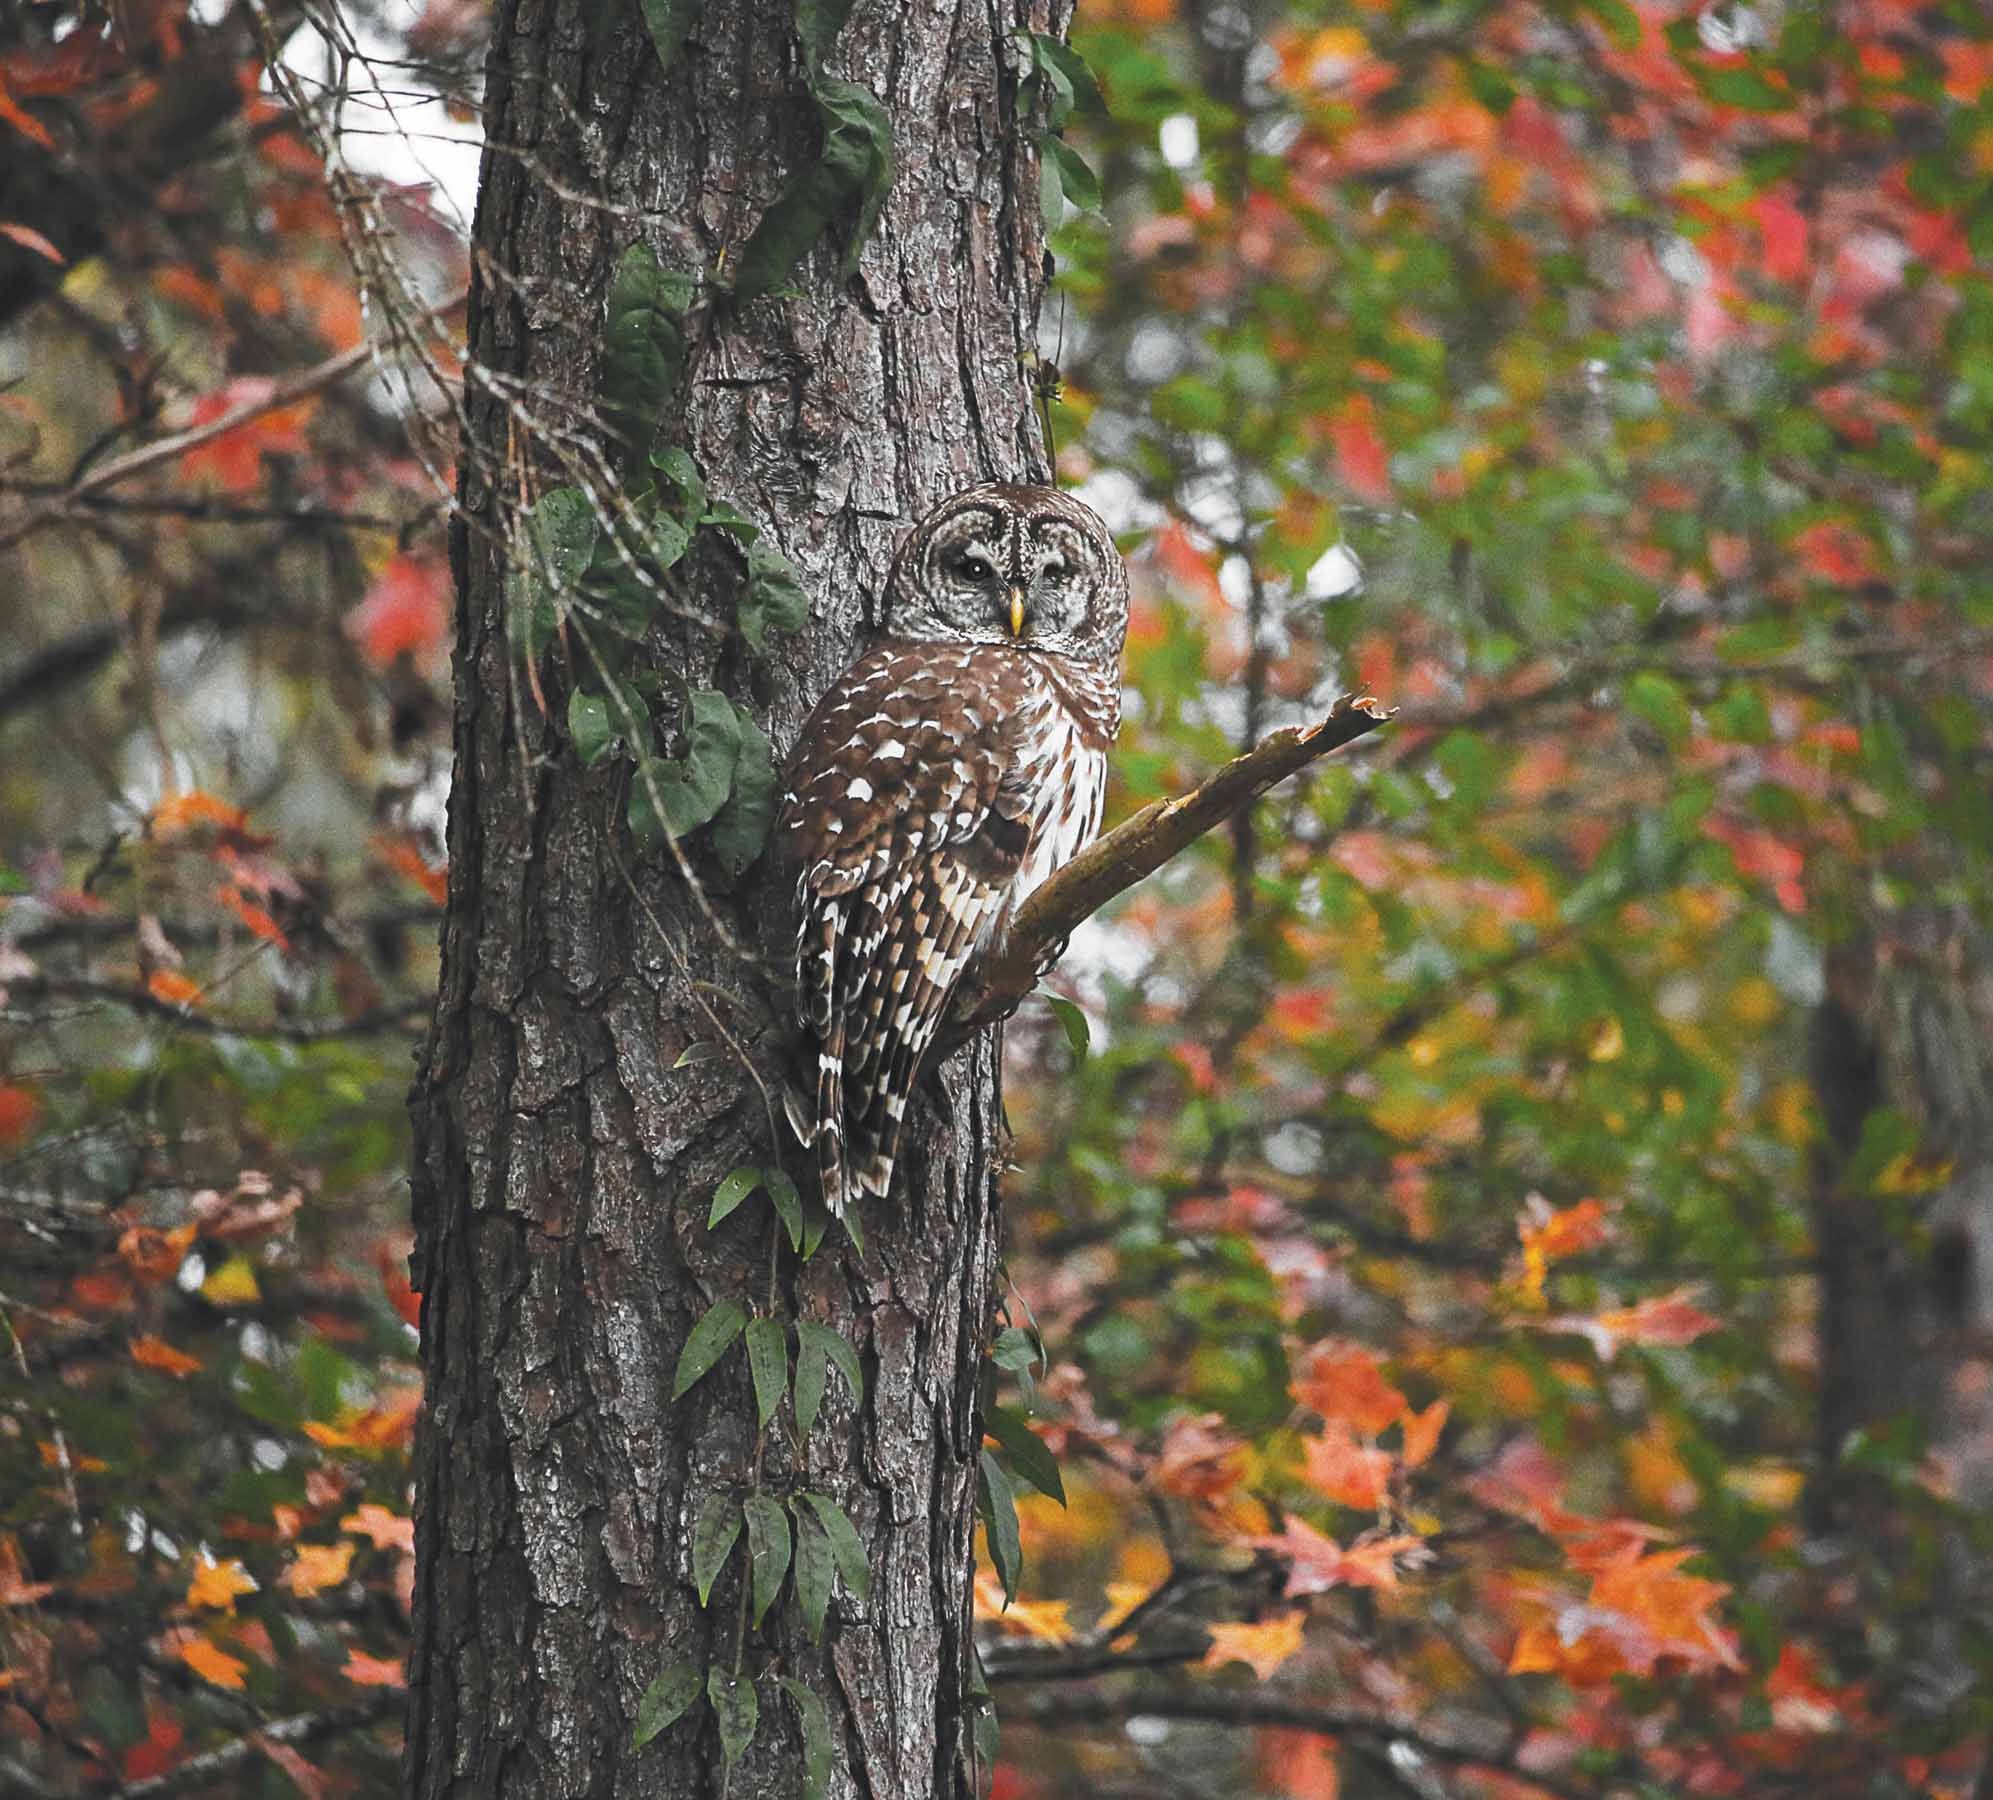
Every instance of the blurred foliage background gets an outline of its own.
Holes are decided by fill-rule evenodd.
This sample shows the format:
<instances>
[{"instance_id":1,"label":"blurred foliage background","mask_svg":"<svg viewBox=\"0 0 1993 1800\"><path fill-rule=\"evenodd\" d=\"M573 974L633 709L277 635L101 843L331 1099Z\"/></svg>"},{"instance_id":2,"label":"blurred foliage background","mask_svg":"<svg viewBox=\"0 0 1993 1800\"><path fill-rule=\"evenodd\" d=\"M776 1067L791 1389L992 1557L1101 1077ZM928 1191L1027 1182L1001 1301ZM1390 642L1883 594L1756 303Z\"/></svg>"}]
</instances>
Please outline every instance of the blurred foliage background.
<instances>
[{"instance_id":1,"label":"blurred foliage background","mask_svg":"<svg viewBox=\"0 0 1993 1800\"><path fill-rule=\"evenodd\" d=\"M1360 689L1400 719L1212 837L1080 934L1055 981L1080 1014L1029 1007L1010 1031L1012 1323L1004 1387L1060 1461L1066 1500L1023 1498L1024 1598L982 1581L1005 1795L1990 1795L1988 1494L1993 1492L1993 960L1987 938L1993 642L1993 27L1971 1L1294 0L1083 0L1069 54L1016 38L1018 129L1043 134L1059 274L1037 368L1061 468L1122 535L1137 587L1114 817ZM46 1L0 31L0 1295L0 1793L389 1793L412 1556L405 1455L419 1394L403 1213L408 1056L433 982L447 734L447 515L483 6Z\"/></svg>"}]
</instances>

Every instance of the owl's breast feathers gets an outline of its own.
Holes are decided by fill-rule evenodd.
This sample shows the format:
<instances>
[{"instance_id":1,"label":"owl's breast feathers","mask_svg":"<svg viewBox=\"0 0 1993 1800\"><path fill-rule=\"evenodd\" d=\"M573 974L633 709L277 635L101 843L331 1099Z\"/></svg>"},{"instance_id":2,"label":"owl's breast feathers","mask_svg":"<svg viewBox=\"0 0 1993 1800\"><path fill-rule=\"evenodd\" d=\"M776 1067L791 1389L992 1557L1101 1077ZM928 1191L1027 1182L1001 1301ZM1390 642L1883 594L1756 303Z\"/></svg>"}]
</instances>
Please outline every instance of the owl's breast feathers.
<instances>
[{"instance_id":1,"label":"owl's breast feathers","mask_svg":"<svg viewBox=\"0 0 1993 1800\"><path fill-rule=\"evenodd\" d=\"M851 666L817 705L793 754L775 839L799 872L798 984L801 1020L819 1044L814 1118L798 1103L789 1108L800 1137L816 1144L826 1201L842 1217L856 1189L886 1195L907 1100L952 994L973 955L1002 930L1021 899L1082 847L1098 828L1105 788L1107 747L1118 725L1119 687L1114 673L1008 646L886 641Z\"/></svg>"}]
</instances>

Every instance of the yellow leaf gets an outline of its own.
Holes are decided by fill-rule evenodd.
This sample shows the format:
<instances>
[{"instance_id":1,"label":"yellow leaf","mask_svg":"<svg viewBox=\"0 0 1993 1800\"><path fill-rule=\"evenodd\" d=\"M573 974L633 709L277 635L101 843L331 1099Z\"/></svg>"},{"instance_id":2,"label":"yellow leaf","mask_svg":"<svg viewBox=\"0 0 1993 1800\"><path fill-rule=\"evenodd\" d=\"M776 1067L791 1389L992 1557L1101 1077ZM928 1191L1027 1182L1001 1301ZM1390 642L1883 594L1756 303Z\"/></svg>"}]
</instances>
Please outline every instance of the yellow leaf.
<instances>
[{"instance_id":1,"label":"yellow leaf","mask_svg":"<svg viewBox=\"0 0 1993 1800\"><path fill-rule=\"evenodd\" d=\"M1116 1581L1106 1584L1105 1593L1108 1604L1095 1626L1096 1632L1111 1632L1118 1626L1144 1601L1155 1591L1154 1584Z\"/></svg>"},{"instance_id":2,"label":"yellow leaf","mask_svg":"<svg viewBox=\"0 0 1993 1800\"><path fill-rule=\"evenodd\" d=\"M349 1540L326 1546L304 1545L299 1547L295 1560L282 1576L283 1584L301 1598L310 1597L342 1582L348 1577L356 1546Z\"/></svg>"},{"instance_id":3,"label":"yellow leaf","mask_svg":"<svg viewBox=\"0 0 1993 1800\"><path fill-rule=\"evenodd\" d=\"M1258 1623L1221 1623L1211 1627L1211 1644L1200 1666L1214 1669L1234 1660L1251 1665L1258 1679L1265 1680L1302 1647L1304 1614L1299 1608Z\"/></svg>"},{"instance_id":4,"label":"yellow leaf","mask_svg":"<svg viewBox=\"0 0 1993 1800\"><path fill-rule=\"evenodd\" d=\"M1017 1600L1005 1606L1003 1591L992 1573L979 1568L975 1584L976 1609L979 1616L1016 1635L1029 1637L1041 1642L1060 1644L1071 1642L1075 1634L1067 1619L1068 1602Z\"/></svg>"},{"instance_id":5,"label":"yellow leaf","mask_svg":"<svg viewBox=\"0 0 1993 1800\"><path fill-rule=\"evenodd\" d=\"M1596 1062L1608 1062L1616 1060L1625 1052L1625 1039L1622 1024L1617 1015L1607 1015L1592 1031L1588 1048L1589 1057Z\"/></svg>"},{"instance_id":6,"label":"yellow leaf","mask_svg":"<svg viewBox=\"0 0 1993 1800\"><path fill-rule=\"evenodd\" d=\"M256 1304L260 1299L260 1290L253 1268L245 1258L235 1257L225 1263L204 1281L200 1291L210 1304L220 1307Z\"/></svg>"},{"instance_id":7,"label":"yellow leaf","mask_svg":"<svg viewBox=\"0 0 1993 1800\"><path fill-rule=\"evenodd\" d=\"M258 1591L258 1584L238 1559L219 1563L203 1551L197 1561L194 1575L187 1592L187 1604L197 1608L213 1608L233 1613L236 1597Z\"/></svg>"}]
</instances>

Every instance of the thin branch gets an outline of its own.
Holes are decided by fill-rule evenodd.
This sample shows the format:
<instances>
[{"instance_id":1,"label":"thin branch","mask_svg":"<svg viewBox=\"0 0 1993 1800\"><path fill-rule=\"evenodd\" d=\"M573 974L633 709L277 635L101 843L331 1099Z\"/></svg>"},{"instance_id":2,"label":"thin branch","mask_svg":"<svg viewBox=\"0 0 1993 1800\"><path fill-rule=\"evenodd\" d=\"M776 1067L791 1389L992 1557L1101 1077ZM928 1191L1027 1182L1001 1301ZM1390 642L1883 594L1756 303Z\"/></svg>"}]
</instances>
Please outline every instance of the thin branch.
<instances>
[{"instance_id":1,"label":"thin branch","mask_svg":"<svg viewBox=\"0 0 1993 1800\"><path fill-rule=\"evenodd\" d=\"M1522 1769L1494 1748L1439 1737L1424 1728L1372 1712L1324 1706L1257 1689L1134 1687L1111 1693L1095 1689L1054 1690L1005 1704L1005 1721L1039 1725L1120 1723L1137 1716L1249 1727L1275 1727L1404 1748L1422 1758L1458 1767L1486 1769L1564 1800L1593 1800L1599 1790L1556 1774Z\"/></svg>"},{"instance_id":2,"label":"thin branch","mask_svg":"<svg viewBox=\"0 0 1993 1800\"><path fill-rule=\"evenodd\" d=\"M237 406L213 420L155 440L85 472L60 493L22 510L10 523L0 524L0 550L10 546L99 492L156 467L231 432L258 417L330 387L377 356L379 347L370 338L273 384L266 395ZM431 309L420 322L425 325L436 323L465 303L467 292Z\"/></svg>"},{"instance_id":3,"label":"thin branch","mask_svg":"<svg viewBox=\"0 0 1993 1800\"><path fill-rule=\"evenodd\" d=\"M263 1743L296 1744L371 1726L399 1713L406 1701L400 1691L383 1690L354 1705L280 1719L250 1734L192 1758L169 1771L113 1790L119 1800L157 1800L216 1780L235 1771L263 1753Z\"/></svg>"},{"instance_id":4,"label":"thin branch","mask_svg":"<svg viewBox=\"0 0 1993 1800\"><path fill-rule=\"evenodd\" d=\"M12 980L6 987L12 1001L43 999L77 999L115 1005L198 1033L310 1043L352 1037L417 1031L425 1009L417 1001L380 1007L344 1020L310 1021L216 1017L158 997L144 989L79 979L34 977Z\"/></svg>"},{"instance_id":5,"label":"thin branch","mask_svg":"<svg viewBox=\"0 0 1993 1800\"><path fill-rule=\"evenodd\" d=\"M1345 696L1336 699L1326 718L1311 726L1276 730L1250 752L1230 762L1188 795L1149 805L1082 852L1034 892L1021 907L999 954L983 969L975 990L960 1002L940 1050L945 1054L977 1029L1008 1015L1034 987L1041 971L1078 926L1127 889L1162 866L1204 834L1313 761L1377 729L1393 716L1368 696Z\"/></svg>"}]
</instances>

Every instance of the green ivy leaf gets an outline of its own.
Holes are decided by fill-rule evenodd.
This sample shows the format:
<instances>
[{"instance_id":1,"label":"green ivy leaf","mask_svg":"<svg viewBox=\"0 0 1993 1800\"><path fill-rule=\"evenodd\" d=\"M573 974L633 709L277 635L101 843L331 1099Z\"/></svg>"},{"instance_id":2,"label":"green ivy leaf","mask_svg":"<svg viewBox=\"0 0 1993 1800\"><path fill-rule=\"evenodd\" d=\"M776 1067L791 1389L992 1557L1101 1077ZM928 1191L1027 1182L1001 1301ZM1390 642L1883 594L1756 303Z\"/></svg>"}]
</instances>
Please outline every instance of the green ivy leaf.
<instances>
[{"instance_id":1,"label":"green ivy leaf","mask_svg":"<svg viewBox=\"0 0 1993 1800\"><path fill-rule=\"evenodd\" d=\"M765 213L743 249L736 268L735 293L743 300L770 292L784 283L822 232L841 217L854 214L841 271L848 276L875 224L894 175L890 117L869 90L849 82L822 77L811 89L823 135L818 160L801 170Z\"/></svg>"},{"instance_id":2,"label":"green ivy leaf","mask_svg":"<svg viewBox=\"0 0 1993 1800\"><path fill-rule=\"evenodd\" d=\"M704 1670L696 1661L683 1660L670 1666L649 1684L639 1702L632 1742L632 1748L641 1748L680 1718L699 1698L705 1685Z\"/></svg>"},{"instance_id":3,"label":"green ivy leaf","mask_svg":"<svg viewBox=\"0 0 1993 1800\"><path fill-rule=\"evenodd\" d=\"M745 1327L746 1312L737 1299L726 1297L716 1302L697 1323L689 1334L678 1361L672 1394L675 1401L707 1374Z\"/></svg>"},{"instance_id":4,"label":"green ivy leaf","mask_svg":"<svg viewBox=\"0 0 1993 1800\"><path fill-rule=\"evenodd\" d=\"M805 65L813 82L819 77L824 58L842 29L853 7L854 0L796 0L796 27L804 54Z\"/></svg>"},{"instance_id":5,"label":"green ivy leaf","mask_svg":"<svg viewBox=\"0 0 1993 1800\"><path fill-rule=\"evenodd\" d=\"M695 1587L702 1608L708 1604L713 1586L741 1532L743 1521L743 1509L731 1493L713 1492L705 1497L692 1534L692 1564Z\"/></svg>"},{"instance_id":6,"label":"green ivy leaf","mask_svg":"<svg viewBox=\"0 0 1993 1800\"><path fill-rule=\"evenodd\" d=\"M625 251L609 284L600 378L604 410L630 447L641 456L655 435L658 421L682 378L686 351L683 322L697 290L693 277L664 269L652 247L639 241ZM646 17L656 39L654 13L676 6L690 15L698 0L644 0Z\"/></svg>"},{"instance_id":7,"label":"green ivy leaf","mask_svg":"<svg viewBox=\"0 0 1993 1800\"><path fill-rule=\"evenodd\" d=\"M671 446L653 452L650 461L652 469L677 492L677 505L671 509L689 526L694 525L706 514L707 498L704 480L693 458L683 447Z\"/></svg>"},{"instance_id":8,"label":"green ivy leaf","mask_svg":"<svg viewBox=\"0 0 1993 1800\"><path fill-rule=\"evenodd\" d=\"M677 60L687 37L701 10L701 0L641 0L644 21L662 66L669 71Z\"/></svg>"},{"instance_id":9,"label":"green ivy leaf","mask_svg":"<svg viewBox=\"0 0 1993 1800\"><path fill-rule=\"evenodd\" d=\"M752 1621L758 1626L779 1594L790 1565L792 1542L787 1516L780 1505L766 1494L752 1494L745 1502L744 1512L749 1540L752 1570Z\"/></svg>"},{"instance_id":10,"label":"green ivy leaf","mask_svg":"<svg viewBox=\"0 0 1993 1800\"><path fill-rule=\"evenodd\" d=\"M731 879L736 880L761 855L774 819L778 796L778 781L770 742L747 710L736 707L737 751L728 798L716 818L712 836L712 850Z\"/></svg>"},{"instance_id":11,"label":"green ivy leaf","mask_svg":"<svg viewBox=\"0 0 1993 1800\"><path fill-rule=\"evenodd\" d=\"M616 745L618 735L610 715L609 702L604 696L578 689L571 694L567 712L567 726L570 740L584 767L592 768Z\"/></svg>"},{"instance_id":12,"label":"green ivy leaf","mask_svg":"<svg viewBox=\"0 0 1993 1800\"><path fill-rule=\"evenodd\" d=\"M778 1680L797 1708L804 1752L804 1789L806 1800L823 1800L827 1793L833 1755L833 1740L827 1711L821 1698L813 1689L794 1677L782 1676Z\"/></svg>"},{"instance_id":13,"label":"green ivy leaf","mask_svg":"<svg viewBox=\"0 0 1993 1800\"><path fill-rule=\"evenodd\" d=\"M806 1435L816 1419L827 1382L828 1368L833 1365L839 1370L855 1405L863 1399L863 1376L855 1349L838 1331L814 1321L798 1321L797 1417L800 1430ZM806 1372L812 1390L809 1396L808 1423L803 1422Z\"/></svg>"},{"instance_id":14,"label":"green ivy leaf","mask_svg":"<svg viewBox=\"0 0 1993 1800\"><path fill-rule=\"evenodd\" d=\"M1105 115L1108 110L1092 69L1085 59L1068 44L1058 38L1044 34L1027 34L1030 38L1031 54L1037 67L1046 71L1056 70L1070 89L1076 109L1084 113Z\"/></svg>"},{"instance_id":15,"label":"green ivy leaf","mask_svg":"<svg viewBox=\"0 0 1993 1800\"><path fill-rule=\"evenodd\" d=\"M716 691L697 690L690 697L686 751L680 758L643 758L632 782L628 811L630 828L641 848L651 848L668 836L683 837L712 819L731 793L735 763L740 749L739 716L732 702Z\"/></svg>"},{"instance_id":16,"label":"green ivy leaf","mask_svg":"<svg viewBox=\"0 0 1993 1800\"><path fill-rule=\"evenodd\" d=\"M1004 1458L1010 1470L1021 1476L1040 1492L1066 1507L1067 1501L1056 1460L1047 1446L1031 1429L1022 1415L1006 1407L991 1407L985 1417L985 1429L1002 1446Z\"/></svg>"},{"instance_id":17,"label":"green ivy leaf","mask_svg":"<svg viewBox=\"0 0 1993 1800\"><path fill-rule=\"evenodd\" d=\"M737 623L744 639L757 654L765 651L769 630L791 635L806 625L809 614L808 599L791 564L766 537L756 537L747 550L748 581L737 607Z\"/></svg>"},{"instance_id":18,"label":"green ivy leaf","mask_svg":"<svg viewBox=\"0 0 1993 1800\"><path fill-rule=\"evenodd\" d=\"M770 1197L790 1239L792 1249L803 1250L804 1220L801 1200L795 1182L781 1170L766 1170L764 1178Z\"/></svg>"},{"instance_id":19,"label":"green ivy leaf","mask_svg":"<svg viewBox=\"0 0 1993 1800\"><path fill-rule=\"evenodd\" d=\"M812 1492L804 1496L827 1537L839 1576L847 1590L862 1603L869 1591L870 1571L862 1541L849 1517L832 1498Z\"/></svg>"},{"instance_id":20,"label":"green ivy leaf","mask_svg":"<svg viewBox=\"0 0 1993 1800\"><path fill-rule=\"evenodd\" d=\"M821 1525L801 1501L793 1501L795 1594L812 1641L821 1642L835 1575L835 1562L829 1541Z\"/></svg>"},{"instance_id":21,"label":"green ivy leaf","mask_svg":"<svg viewBox=\"0 0 1993 1800\"><path fill-rule=\"evenodd\" d=\"M717 1718L724 1761L729 1768L736 1763L752 1741L758 1722L758 1700L752 1679L734 1677L716 1665L708 1674L707 1693Z\"/></svg>"},{"instance_id":22,"label":"green ivy leaf","mask_svg":"<svg viewBox=\"0 0 1993 1800\"><path fill-rule=\"evenodd\" d=\"M598 518L586 495L577 487L562 487L541 496L527 522L524 569L516 580L506 582L507 631L515 649L529 659L537 658L551 640L566 609L566 602L594 555Z\"/></svg>"},{"instance_id":23,"label":"green ivy leaf","mask_svg":"<svg viewBox=\"0 0 1993 1800\"><path fill-rule=\"evenodd\" d=\"M756 1318L745 1327L745 1339L757 1403L758 1424L765 1428L777 1410L788 1387L786 1328L781 1320L770 1318Z\"/></svg>"},{"instance_id":24,"label":"green ivy leaf","mask_svg":"<svg viewBox=\"0 0 1993 1800\"><path fill-rule=\"evenodd\" d=\"M1067 202L1082 212L1097 214L1101 212L1103 198L1098 176L1077 150L1059 138L1048 135L1041 140L1041 150L1056 172L1060 190Z\"/></svg>"},{"instance_id":25,"label":"green ivy leaf","mask_svg":"<svg viewBox=\"0 0 1993 1800\"><path fill-rule=\"evenodd\" d=\"M991 1355L999 1367L1013 1374L1027 1373L1040 1359L1041 1352L1037 1341L1030 1332L1021 1327L1011 1325L1000 1333L992 1346Z\"/></svg>"},{"instance_id":26,"label":"green ivy leaf","mask_svg":"<svg viewBox=\"0 0 1993 1800\"><path fill-rule=\"evenodd\" d=\"M718 1225L743 1203L761 1184L761 1171L757 1168L744 1166L735 1168L719 1183L715 1191L708 1220L708 1229Z\"/></svg>"},{"instance_id":27,"label":"green ivy leaf","mask_svg":"<svg viewBox=\"0 0 1993 1800\"><path fill-rule=\"evenodd\" d=\"M1003 1585L1007 1605L1016 1598L1022 1567L1021 1539L1015 1508L1014 1490L1007 1473L987 1448L980 1452L978 1508L985 1523L990 1554Z\"/></svg>"}]
</instances>

